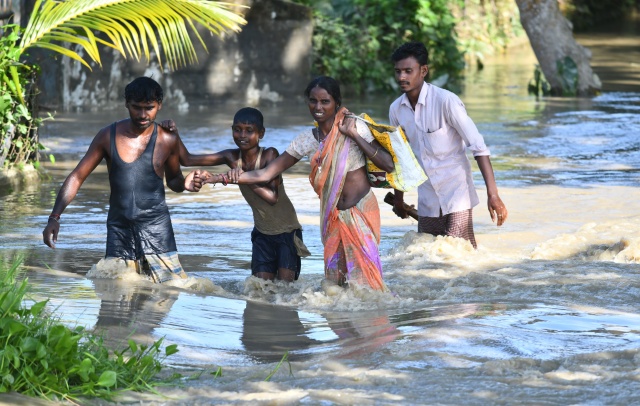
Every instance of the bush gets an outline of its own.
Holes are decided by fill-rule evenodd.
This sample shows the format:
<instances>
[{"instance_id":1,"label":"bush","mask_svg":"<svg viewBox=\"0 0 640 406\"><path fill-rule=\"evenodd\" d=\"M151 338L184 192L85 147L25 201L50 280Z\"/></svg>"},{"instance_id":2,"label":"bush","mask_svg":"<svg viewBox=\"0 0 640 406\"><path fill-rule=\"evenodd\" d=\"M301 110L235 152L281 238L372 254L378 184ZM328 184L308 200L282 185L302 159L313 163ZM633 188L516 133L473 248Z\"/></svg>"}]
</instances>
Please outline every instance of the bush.
<instances>
[{"instance_id":1,"label":"bush","mask_svg":"<svg viewBox=\"0 0 640 406\"><path fill-rule=\"evenodd\" d=\"M14 25L7 25L2 27L5 35L0 36L0 169L15 166L19 168L30 162L37 167L39 163L38 151L45 148L38 142L38 129L42 120L38 116L36 97L35 79L38 71L37 67L25 64L19 62L20 49L17 45L20 28Z\"/></svg>"},{"instance_id":2,"label":"bush","mask_svg":"<svg viewBox=\"0 0 640 406\"><path fill-rule=\"evenodd\" d=\"M404 42L417 41L425 43L430 54L430 74L432 78L449 77L454 84L465 68L465 53L481 62L483 55L507 45L510 39L523 33L517 14L517 8L513 0L495 0L489 3L478 0L405 0L400 7L396 0L299 0L295 2L312 7L314 19L313 54L313 70L315 74L332 76L345 86L359 93L397 90L390 58L393 51Z\"/></svg>"},{"instance_id":3,"label":"bush","mask_svg":"<svg viewBox=\"0 0 640 406\"><path fill-rule=\"evenodd\" d=\"M163 354L161 350L162 339L155 342L150 346L139 346L130 339L125 349L111 351L105 346L102 338L86 331L82 327L68 328L46 312L47 301L36 302L29 307L25 305L29 286L27 279L18 280L20 261L15 261L11 267L0 266L0 393L15 391L27 395L55 399L76 400L80 397L95 397L111 399L116 393L127 390L141 391L153 389L154 377L161 371L163 359L177 352L176 345L167 346Z\"/></svg>"}]
</instances>

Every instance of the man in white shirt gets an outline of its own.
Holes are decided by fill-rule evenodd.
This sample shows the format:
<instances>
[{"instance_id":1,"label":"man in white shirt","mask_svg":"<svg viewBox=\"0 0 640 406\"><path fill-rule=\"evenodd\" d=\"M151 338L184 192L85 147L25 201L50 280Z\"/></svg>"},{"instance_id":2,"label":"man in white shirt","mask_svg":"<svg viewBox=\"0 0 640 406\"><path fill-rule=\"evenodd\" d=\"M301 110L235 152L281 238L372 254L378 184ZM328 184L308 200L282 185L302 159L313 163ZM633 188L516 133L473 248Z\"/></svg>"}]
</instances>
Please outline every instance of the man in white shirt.
<instances>
[{"instance_id":1,"label":"man in white shirt","mask_svg":"<svg viewBox=\"0 0 640 406\"><path fill-rule=\"evenodd\" d=\"M458 96L446 90L425 82L428 72L428 52L423 43L410 42L402 45L391 54L395 69L395 78L404 94L391 104L389 112L390 124L403 128L413 151L429 179L418 187L418 231L436 235L447 235L467 239L477 249L473 228L472 208L480 202L473 183L470 162L466 155L466 147L472 152L485 181L488 197L488 209L492 220L500 226L507 220L508 211L499 196L489 156L490 152L477 128L466 112L464 105ZM407 218L403 203L403 192L395 190L394 211L400 218Z\"/></svg>"}]
</instances>

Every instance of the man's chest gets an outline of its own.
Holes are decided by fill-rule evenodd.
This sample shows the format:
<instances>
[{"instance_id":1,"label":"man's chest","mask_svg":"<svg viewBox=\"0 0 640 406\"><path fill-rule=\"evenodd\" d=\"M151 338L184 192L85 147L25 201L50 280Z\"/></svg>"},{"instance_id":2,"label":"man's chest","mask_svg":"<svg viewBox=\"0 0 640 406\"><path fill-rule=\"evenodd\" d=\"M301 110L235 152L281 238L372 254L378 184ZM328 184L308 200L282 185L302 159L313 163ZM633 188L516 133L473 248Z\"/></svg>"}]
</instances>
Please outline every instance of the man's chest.
<instances>
[{"instance_id":1,"label":"man's chest","mask_svg":"<svg viewBox=\"0 0 640 406\"><path fill-rule=\"evenodd\" d=\"M146 136L129 137L122 135L117 135L115 141L115 145L117 153L121 160L127 163L131 163L138 160L146 151L150 141L151 137L150 135Z\"/></svg>"},{"instance_id":2,"label":"man's chest","mask_svg":"<svg viewBox=\"0 0 640 406\"><path fill-rule=\"evenodd\" d=\"M427 133L433 133L446 126L446 121L441 111L428 105L419 104L413 109L407 106L403 106L398 112L398 121L405 131L407 137L422 136Z\"/></svg>"}]
</instances>

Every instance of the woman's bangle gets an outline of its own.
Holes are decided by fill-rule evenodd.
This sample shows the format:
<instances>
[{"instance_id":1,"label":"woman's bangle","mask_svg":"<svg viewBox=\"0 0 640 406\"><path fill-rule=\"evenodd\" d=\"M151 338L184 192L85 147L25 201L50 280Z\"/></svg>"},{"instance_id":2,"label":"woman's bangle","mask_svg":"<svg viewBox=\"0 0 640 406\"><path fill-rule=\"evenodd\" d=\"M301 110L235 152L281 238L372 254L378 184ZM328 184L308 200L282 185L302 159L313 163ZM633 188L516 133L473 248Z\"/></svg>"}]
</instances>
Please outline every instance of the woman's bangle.
<instances>
[{"instance_id":1,"label":"woman's bangle","mask_svg":"<svg viewBox=\"0 0 640 406\"><path fill-rule=\"evenodd\" d=\"M221 177L222 175L222 184L225 186L227 186L228 182L226 178L226 175L222 174Z\"/></svg>"},{"instance_id":2,"label":"woman's bangle","mask_svg":"<svg viewBox=\"0 0 640 406\"><path fill-rule=\"evenodd\" d=\"M368 159L373 159L377 154L379 150L379 148L376 148L376 152Z\"/></svg>"},{"instance_id":3,"label":"woman's bangle","mask_svg":"<svg viewBox=\"0 0 640 406\"><path fill-rule=\"evenodd\" d=\"M54 220L59 224L60 224L59 215L57 215L57 217L53 215L51 215L50 217L49 215L48 221L53 220Z\"/></svg>"}]
</instances>

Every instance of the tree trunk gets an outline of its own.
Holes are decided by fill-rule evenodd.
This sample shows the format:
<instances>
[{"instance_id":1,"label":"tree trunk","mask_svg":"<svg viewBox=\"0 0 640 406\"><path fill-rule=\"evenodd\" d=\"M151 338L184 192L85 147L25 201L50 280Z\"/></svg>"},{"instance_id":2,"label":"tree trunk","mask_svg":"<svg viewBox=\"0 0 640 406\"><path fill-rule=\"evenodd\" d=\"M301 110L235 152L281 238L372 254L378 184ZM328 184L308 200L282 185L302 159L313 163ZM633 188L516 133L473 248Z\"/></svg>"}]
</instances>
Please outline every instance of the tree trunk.
<instances>
[{"instance_id":1,"label":"tree trunk","mask_svg":"<svg viewBox=\"0 0 640 406\"><path fill-rule=\"evenodd\" d=\"M573 37L571 24L561 13L558 6L558 0L516 0L520 13L520 20L527 34L542 71L551 87L551 95L566 95L589 96L594 95L601 89L601 82L590 66L591 52L586 48L577 43Z\"/></svg>"}]
</instances>

